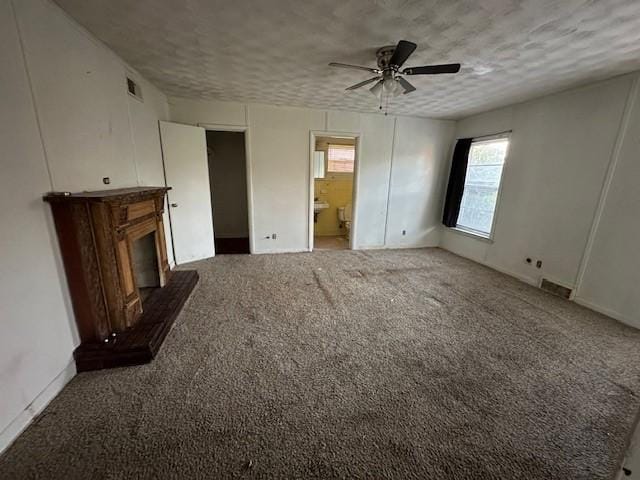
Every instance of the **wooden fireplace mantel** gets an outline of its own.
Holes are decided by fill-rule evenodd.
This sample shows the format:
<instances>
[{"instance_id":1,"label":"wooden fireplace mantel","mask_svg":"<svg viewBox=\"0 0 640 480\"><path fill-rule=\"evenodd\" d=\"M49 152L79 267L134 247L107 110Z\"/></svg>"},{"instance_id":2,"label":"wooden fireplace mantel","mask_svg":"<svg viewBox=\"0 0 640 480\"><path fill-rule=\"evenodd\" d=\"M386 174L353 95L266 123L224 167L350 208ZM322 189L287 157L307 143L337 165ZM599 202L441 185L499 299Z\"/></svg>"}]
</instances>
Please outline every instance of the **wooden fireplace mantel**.
<instances>
[{"instance_id":1,"label":"wooden fireplace mantel","mask_svg":"<svg viewBox=\"0 0 640 480\"><path fill-rule=\"evenodd\" d=\"M122 204L133 203L146 199L159 197L163 199L166 192L172 187L155 187L149 186L147 187L134 187L94 191L87 191L75 193L65 192L51 192L45 195L44 199L49 202L82 202L86 201L118 203Z\"/></svg>"},{"instance_id":2,"label":"wooden fireplace mantel","mask_svg":"<svg viewBox=\"0 0 640 480\"><path fill-rule=\"evenodd\" d=\"M167 259L163 220L164 202L169 187L135 187L129 188L75 193L55 192L45 195L44 200L50 203L52 210L81 342L74 352L77 370L82 371L148 363L154 358L182 308L198 281L197 270L170 271ZM150 234L154 235L139 247L145 247L149 267L158 266L152 281L154 288L142 300L134 271L133 245L136 241ZM145 275L138 277L148 286L148 280Z\"/></svg>"},{"instance_id":3,"label":"wooden fireplace mantel","mask_svg":"<svg viewBox=\"0 0 640 480\"><path fill-rule=\"evenodd\" d=\"M102 342L109 339L113 334L123 332L135 325L142 314L143 308L133 269L132 250L134 241L150 233L154 233L160 288L168 282L170 271L167 259L163 220L165 194L171 187L136 187L131 188L74 193L56 192L47 194L43 199L51 205L79 332L82 342Z\"/></svg>"}]
</instances>

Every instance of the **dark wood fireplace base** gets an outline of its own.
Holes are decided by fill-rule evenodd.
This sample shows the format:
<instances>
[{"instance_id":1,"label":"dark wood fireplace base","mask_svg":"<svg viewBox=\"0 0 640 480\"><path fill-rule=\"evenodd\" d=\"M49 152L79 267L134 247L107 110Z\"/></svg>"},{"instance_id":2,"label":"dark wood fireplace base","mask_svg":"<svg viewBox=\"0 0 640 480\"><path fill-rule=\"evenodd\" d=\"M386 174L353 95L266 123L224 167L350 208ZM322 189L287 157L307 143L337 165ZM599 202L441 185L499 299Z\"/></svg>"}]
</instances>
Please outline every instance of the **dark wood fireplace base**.
<instances>
[{"instance_id":1,"label":"dark wood fireplace base","mask_svg":"<svg viewBox=\"0 0 640 480\"><path fill-rule=\"evenodd\" d=\"M81 344L74 352L77 372L135 365L147 363L154 358L186 301L197 284L199 277L197 271L187 270L185 271L173 271L169 281L165 287L154 290L143 303L143 312L138 322L131 328L110 338L108 342L93 342Z\"/></svg>"}]
</instances>

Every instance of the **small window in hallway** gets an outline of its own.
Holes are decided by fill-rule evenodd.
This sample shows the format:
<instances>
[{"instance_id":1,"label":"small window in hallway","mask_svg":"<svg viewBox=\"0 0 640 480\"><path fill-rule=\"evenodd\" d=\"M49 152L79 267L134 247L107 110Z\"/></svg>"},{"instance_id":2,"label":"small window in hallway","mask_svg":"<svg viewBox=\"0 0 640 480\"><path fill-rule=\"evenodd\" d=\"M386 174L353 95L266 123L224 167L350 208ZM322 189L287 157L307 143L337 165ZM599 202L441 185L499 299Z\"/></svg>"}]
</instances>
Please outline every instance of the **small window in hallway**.
<instances>
[{"instance_id":1,"label":"small window in hallway","mask_svg":"<svg viewBox=\"0 0 640 480\"><path fill-rule=\"evenodd\" d=\"M337 173L353 173L354 169L355 153L355 147L352 145L342 145L330 144L328 148L328 158L327 171Z\"/></svg>"},{"instance_id":2,"label":"small window in hallway","mask_svg":"<svg viewBox=\"0 0 640 480\"><path fill-rule=\"evenodd\" d=\"M457 223L457 227L485 237L490 237L492 233L493 222L502 175L503 168L509 142L508 137L498 139L473 141L469 153L464 189Z\"/></svg>"}]
</instances>

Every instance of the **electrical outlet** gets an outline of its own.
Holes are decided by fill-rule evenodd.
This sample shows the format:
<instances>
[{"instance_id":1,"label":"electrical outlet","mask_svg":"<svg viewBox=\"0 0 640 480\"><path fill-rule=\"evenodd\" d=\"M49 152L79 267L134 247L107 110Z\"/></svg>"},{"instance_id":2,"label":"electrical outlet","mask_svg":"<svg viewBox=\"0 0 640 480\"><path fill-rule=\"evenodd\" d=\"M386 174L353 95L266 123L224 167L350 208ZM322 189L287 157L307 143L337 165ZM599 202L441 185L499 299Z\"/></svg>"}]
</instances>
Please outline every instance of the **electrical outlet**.
<instances>
[{"instance_id":1,"label":"electrical outlet","mask_svg":"<svg viewBox=\"0 0 640 480\"><path fill-rule=\"evenodd\" d=\"M406 234L406 230L402 230L402 235L405 236Z\"/></svg>"},{"instance_id":2,"label":"electrical outlet","mask_svg":"<svg viewBox=\"0 0 640 480\"><path fill-rule=\"evenodd\" d=\"M103 180L103 184L110 184L110 177L103 177L102 182Z\"/></svg>"},{"instance_id":3,"label":"electrical outlet","mask_svg":"<svg viewBox=\"0 0 640 480\"><path fill-rule=\"evenodd\" d=\"M277 237L276 233L272 233L271 238L275 240Z\"/></svg>"},{"instance_id":4,"label":"electrical outlet","mask_svg":"<svg viewBox=\"0 0 640 480\"><path fill-rule=\"evenodd\" d=\"M526 261L527 264L531 264L532 263L532 259L529 257L527 257L525 261Z\"/></svg>"},{"instance_id":5,"label":"electrical outlet","mask_svg":"<svg viewBox=\"0 0 640 480\"><path fill-rule=\"evenodd\" d=\"M539 270L542 266L542 261L540 260L539 259L536 263L536 266Z\"/></svg>"}]
</instances>

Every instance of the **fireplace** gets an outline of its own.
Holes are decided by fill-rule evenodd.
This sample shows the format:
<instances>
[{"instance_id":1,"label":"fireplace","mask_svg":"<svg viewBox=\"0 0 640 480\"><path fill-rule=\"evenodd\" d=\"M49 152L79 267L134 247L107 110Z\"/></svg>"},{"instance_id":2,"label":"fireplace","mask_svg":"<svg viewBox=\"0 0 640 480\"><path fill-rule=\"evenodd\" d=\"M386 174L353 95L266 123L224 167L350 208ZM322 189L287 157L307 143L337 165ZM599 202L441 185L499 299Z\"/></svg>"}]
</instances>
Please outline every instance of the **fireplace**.
<instances>
[{"instance_id":1,"label":"fireplace","mask_svg":"<svg viewBox=\"0 0 640 480\"><path fill-rule=\"evenodd\" d=\"M163 220L164 202L168 187L136 187L124 189L75 193L50 193L44 197L51 205L79 332L82 343L74 353L78 370L85 370L141 363L152 359L197 280L197 272L170 272L167 259Z\"/></svg>"}]
</instances>

